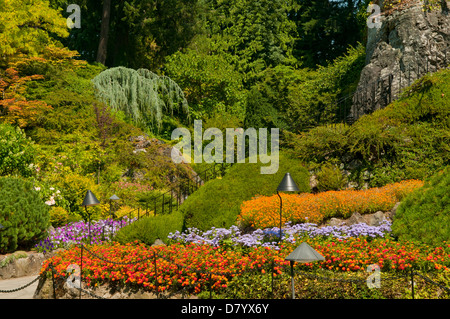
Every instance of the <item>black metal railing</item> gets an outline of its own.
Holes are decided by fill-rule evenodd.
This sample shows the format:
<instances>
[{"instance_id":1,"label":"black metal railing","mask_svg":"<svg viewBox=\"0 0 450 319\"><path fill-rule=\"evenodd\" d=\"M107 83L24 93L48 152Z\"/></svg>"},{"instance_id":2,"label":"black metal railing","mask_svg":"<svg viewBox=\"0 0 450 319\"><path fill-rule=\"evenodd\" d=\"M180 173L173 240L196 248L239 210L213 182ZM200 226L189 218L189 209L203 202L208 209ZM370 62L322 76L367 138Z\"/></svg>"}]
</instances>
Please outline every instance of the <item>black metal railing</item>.
<instances>
[{"instance_id":1,"label":"black metal railing","mask_svg":"<svg viewBox=\"0 0 450 319\"><path fill-rule=\"evenodd\" d=\"M191 177L191 175L179 181L177 185L173 186L168 190L151 198L143 199L140 200L140 207L133 210L128 213L129 217L134 216L138 218L147 217L162 214L169 214L178 209L183 202L192 194L207 182L218 177L224 177L227 167L233 164L215 163L213 165Z\"/></svg>"}]
</instances>

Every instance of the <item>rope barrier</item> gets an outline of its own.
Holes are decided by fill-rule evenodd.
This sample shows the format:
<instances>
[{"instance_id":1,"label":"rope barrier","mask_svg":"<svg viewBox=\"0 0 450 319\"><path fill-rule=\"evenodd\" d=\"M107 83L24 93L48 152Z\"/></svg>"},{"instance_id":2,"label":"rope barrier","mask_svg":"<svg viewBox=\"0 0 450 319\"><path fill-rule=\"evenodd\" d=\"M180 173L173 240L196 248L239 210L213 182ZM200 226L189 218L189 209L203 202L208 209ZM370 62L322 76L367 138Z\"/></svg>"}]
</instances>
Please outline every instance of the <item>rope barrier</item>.
<instances>
[{"instance_id":1,"label":"rope barrier","mask_svg":"<svg viewBox=\"0 0 450 319\"><path fill-rule=\"evenodd\" d=\"M444 290L448 293L450 293L450 288L447 287L440 284L436 282L435 282L429 278L419 273L414 271L413 273L416 275L417 275L422 278L426 281L430 283L431 284L435 285Z\"/></svg>"},{"instance_id":2,"label":"rope barrier","mask_svg":"<svg viewBox=\"0 0 450 319\"><path fill-rule=\"evenodd\" d=\"M80 248L85 250L94 257L104 262L119 265L135 265L150 261L155 265L155 279L156 287L158 287L158 277L156 263L157 265L157 258L162 259L178 269L177 273L181 276L180 270L199 275L205 280L205 283L208 287L211 295L213 289L212 276L220 276L227 277L249 273L260 272L267 268L272 274L272 278L276 267L284 273L288 274L287 265L283 262L276 262L273 260L269 263L269 267L256 267L252 268L246 265L244 269L240 271L229 272L225 272L210 270L203 270L195 269L189 266L176 263L173 258L169 258L154 251L149 257L135 261L125 262L116 262L99 255L80 243ZM324 276L320 276L316 274L304 272L296 268L294 273L310 279L315 279L323 281L362 284L367 283L367 279L353 278L337 278ZM413 271L413 274L417 275L422 278L428 283L437 286L450 294L450 288L436 282L419 272ZM0 293L11 293L19 291L28 287L37 281L42 276L37 276L34 280L22 286L15 289L5 290L0 290ZM404 278L408 278L410 273L387 277L382 278L383 281L390 281ZM99 299L106 299L80 287L76 287L79 291ZM184 284L182 290L185 292L199 284ZM52 270L52 280L54 279L55 269L51 262L46 270ZM54 290L61 285L61 283L56 286L53 280L53 286ZM272 279L272 290L273 288L273 277Z\"/></svg>"},{"instance_id":3,"label":"rope barrier","mask_svg":"<svg viewBox=\"0 0 450 319\"><path fill-rule=\"evenodd\" d=\"M21 287L9 290L0 290L0 293L11 293L19 291L24 289L28 287L34 283L41 278L38 276L30 282Z\"/></svg>"}]
</instances>

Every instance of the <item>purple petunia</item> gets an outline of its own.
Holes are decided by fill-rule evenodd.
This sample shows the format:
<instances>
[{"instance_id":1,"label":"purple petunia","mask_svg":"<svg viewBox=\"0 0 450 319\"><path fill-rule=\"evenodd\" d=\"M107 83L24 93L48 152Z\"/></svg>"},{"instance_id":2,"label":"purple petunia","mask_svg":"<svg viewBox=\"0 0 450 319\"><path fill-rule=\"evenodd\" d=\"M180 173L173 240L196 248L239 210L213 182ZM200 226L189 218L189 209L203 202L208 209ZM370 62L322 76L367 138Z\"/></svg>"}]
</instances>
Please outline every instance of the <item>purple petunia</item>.
<instances>
[{"instance_id":1,"label":"purple petunia","mask_svg":"<svg viewBox=\"0 0 450 319\"><path fill-rule=\"evenodd\" d=\"M85 243L89 243L89 223L82 221L74 222L61 227L59 227L49 232L47 238L39 243L35 247L40 251L46 251L59 248L67 248L74 244ZM135 221L138 218L130 219L126 217L121 220L117 220L107 219L91 222L90 229L91 238L90 242L93 244L100 244L105 241L109 241L119 229Z\"/></svg>"}]
</instances>

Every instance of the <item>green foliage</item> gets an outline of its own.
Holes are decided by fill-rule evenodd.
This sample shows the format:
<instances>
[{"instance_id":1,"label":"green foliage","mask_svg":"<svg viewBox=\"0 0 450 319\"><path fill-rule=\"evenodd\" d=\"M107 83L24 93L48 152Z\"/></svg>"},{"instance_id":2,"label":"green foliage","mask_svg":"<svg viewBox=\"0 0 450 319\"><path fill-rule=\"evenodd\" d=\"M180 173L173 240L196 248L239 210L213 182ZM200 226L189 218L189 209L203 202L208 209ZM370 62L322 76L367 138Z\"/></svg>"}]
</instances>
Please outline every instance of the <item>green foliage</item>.
<instances>
[{"instance_id":1,"label":"green foliage","mask_svg":"<svg viewBox=\"0 0 450 319\"><path fill-rule=\"evenodd\" d=\"M4 267L18 259L22 258L26 258L29 256L24 252L18 251L6 257L0 261L0 268Z\"/></svg>"},{"instance_id":2,"label":"green foliage","mask_svg":"<svg viewBox=\"0 0 450 319\"><path fill-rule=\"evenodd\" d=\"M368 0L358 1L350 1L338 0L334 1L324 0L294 0L294 11L290 16L295 23L298 35L294 48L294 54L304 67L315 68L319 65L324 66L333 60L345 53L349 45L354 46L363 40L364 33L367 28L366 21L360 18L361 14L367 10Z\"/></svg>"},{"instance_id":3,"label":"green foliage","mask_svg":"<svg viewBox=\"0 0 450 319\"><path fill-rule=\"evenodd\" d=\"M306 76L304 81L298 81L291 86L288 95L288 101L285 116L291 131L298 132L312 126L335 123L346 117L349 111L349 105L345 111L338 110L336 101L341 97L345 97L356 88L360 73L365 64L365 47L360 44L356 47L349 47L345 55L341 56L324 66L319 67L317 70L311 71Z\"/></svg>"},{"instance_id":4,"label":"green foliage","mask_svg":"<svg viewBox=\"0 0 450 319\"><path fill-rule=\"evenodd\" d=\"M122 244L130 243L137 241L151 246L157 238L167 243L167 236L171 233L182 230L183 222L183 215L177 211L170 214L158 215L151 217L145 217L135 222L120 229L118 233L115 235L114 240Z\"/></svg>"},{"instance_id":5,"label":"green foliage","mask_svg":"<svg viewBox=\"0 0 450 319\"><path fill-rule=\"evenodd\" d=\"M187 117L189 113L188 105L183 92L177 84L168 77L164 76L159 76L148 70L144 69L134 70L122 67L109 69L104 71L93 79L92 82L94 84L96 96L103 102L109 105L115 111L122 111L134 121L138 125L153 129L161 127L162 119L164 115L173 115L176 110L180 116L183 112Z\"/></svg>"},{"instance_id":6,"label":"green foliage","mask_svg":"<svg viewBox=\"0 0 450 319\"><path fill-rule=\"evenodd\" d=\"M432 173L450 164L450 143L449 126L450 110L448 101L445 97L450 95L450 73L447 69L432 75L427 75L405 90L405 94L399 99L383 109L362 117L350 127L342 125L332 126L321 126L301 134L286 133L284 143L291 148L290 153L313 167L317 167L328 161L344 164L344 168L353 174L348 178L359 183L365 171L369 172L370 177L369 186L377 187L407 179L423 179L430 177Z\"/></svg>"},{"instance_id":7,"label":"green foliage","mask_svg":"<svg viewBox=\"0 0 450 319\"><path fill-rule=\"evenodd\" d=\"M17 178L5 177L0 178L0 222L5 228L1 230L0 245L0 253L10 252L20 248L28 249L45 236L49 221L48 206L42 201L37 193L33 188L33 184L29 181Z\"/></svg>"},{"instance_id":8,"label":"green foliage","mask_svg":"<svg viewBox=\"0 0 450 319\"><path fill-rule=\"evenodd\" d=\"M38 0L34 1L24 0L0 0L0 43L3 43L0 47L0 56L5 57L21 54L38 55L45 47L54 45L55 41L51 36L54 35L64 37L68 36L66 21L57 11L50 8L48 0Z\"/></svg>"},{"instance_id":9,"label":"green foliage","mask_svg":"<svg viewBox=\"0 0 450 319\"><path fill-rule=\"evenodd\" d=\"M248 200L257 195L269 196L275 193L278 186L286 172L290 172L291 175L296 182L301 192L309 192L309 175L305 168L297 161L290 158L283 154L280 154L279 160L280 164L277 174L260 174L260 167L267 164L255 163L250 163L234 164L223 178L212 180L208 182L198 190L187 198L185 202L181 205L180 210L184 216L186 228L193 227L197 228L201 230L206 230L212 227L229 227L235 223L240 210L240 206L244 200Z\"/></svg>"},{"instance_id":10,"label":"green foliage","mask_svg":"<svg viewBox=\"0 0 450 319\"><path fill-rule=\"evenodd\" d=\"M390 284L383 284L385 279L383 274L381 274L381 287L371 289L366 285L367 276L366 272L337 273L332 271L320 270L308 270L305 275L295 273L294 278L295 291L296 299L411 299L411 294L410 283L404 279L390 280L391 275L386 276ZM229 282L228 287L219 291L221 294L217 298L246 299L288 299L292 297L290 270L285 267L284 271L281 275L275 274L273 281L273 296L272 293L272 281L271 268L266 266L265 273L257 272L251 272L236 276ZM415 298L446 298L443 292L439 293L439 289L415 276ZM426 276L430 277L439 282L444 282L449 279L447 273L427 273ZM351 282L356 279L360 282ZM299 265L295 265L294 272L298 266Z\"/></svg>"},{"instance_id":11,"label":"green foliage","mask_svg":"<svg viewBox=\"0 0 450 319\"><path fill-rule=\"evenodd\" d=\"M50 216L50 224L55 228L63 226L70 222L71 218L69 214L64 208L60 207L52 207L49 212Z\"/></svg>"},{"instance_id":12,"label":"green foliage","mask_svg":"<svg viewBox=\"0 0 450 319\"><path fill-rule=\"evenodd\" d=\"M191 109L192 116L197 119L216 116L225 113L233 115L243 120L244 112L243 98L245 94L243 90L243 75L236 71L227 55L209 54L212 45L209 39L201 38L209 47L194 50L189 48L183 52L178 52L168 57L165 64L165 70L169 76L179 84L183 88L187 100Z\"/></svg>"},{"instance_id":13,"label":"green foliage","mask_svg":"<svg viewBox=\"0 0 450 319\"><path fill-rule=\"evenodd\" d=\"M207 0L209 13L206 17L206 30L219 48L215 50L228 53L236 58L235 65L238 72L245 74L247 79L252 78L267 67L274 67L281 64L287 65L295 63L292 53L293 44L296 35L295 30L295 25L288 17L288 13L291 9L291 4L285 1L277 0L265 0L256 2L249 0L235 0L227 1Z\"/></svg>"},{"instance_id":14,"label":"green foliage","mask_svg":"<svg viewBox=\"0 0 450 319\"><path fill-rule=\"evenodd\" d=\"M66 172L55 182L55 186L61 190L61 195L68 203L68 208L71 213L80 215L84 220L88 220L88 214L92 215L91 219L97 219L101 213L100 206L89 207L87 212L81 205L83 201L87 191L90 190L97 196L99 196L99 186L95 184L94 179L88 176L82 176L75 173ZM100 200L102 198L97 198Z\"/></svg>"},{"instance_id":15,"label":"green foliage","mask_svg":"<svg viewBox=\"0 0 450 319\"><path fill-rule=\"evenodd\" d=\"M441 245L443 241L450 241L450 229L448 226L450 222L450 200L449 196L450 190L450 167L448 166L435 175L420 189L406 197L399 207L396 213L392 228L394 234L402 240L411 240L420 241L430 245Z\"/></svg>"},{"instance_id":16,"label":"green foliage","mask_svg":"<svg viewBox=\"0 0 450 319\"><path fill-rule=\"evenodd\" d=\"M34 173L33 164L35 153L35 147L33 143L20 128L12 126L8 124L0 124L0 176L9 175L31 176Z\"/></svg>"},{"instance_id":17,"label":"green foliage","mask_svg":"<svg viewBox=\"0 0 450 319\"><path fill-rule=\"evenodd\" d=\"M341 172L339 168L334 165L330 163L326 163L326 164L322 166L320 171L317 174L318 185L317 187L319 192L327 191L332 190L337 190L335 191L342 190L345 186L346 182L346 178Z\"/></svg>"}]
</instances>

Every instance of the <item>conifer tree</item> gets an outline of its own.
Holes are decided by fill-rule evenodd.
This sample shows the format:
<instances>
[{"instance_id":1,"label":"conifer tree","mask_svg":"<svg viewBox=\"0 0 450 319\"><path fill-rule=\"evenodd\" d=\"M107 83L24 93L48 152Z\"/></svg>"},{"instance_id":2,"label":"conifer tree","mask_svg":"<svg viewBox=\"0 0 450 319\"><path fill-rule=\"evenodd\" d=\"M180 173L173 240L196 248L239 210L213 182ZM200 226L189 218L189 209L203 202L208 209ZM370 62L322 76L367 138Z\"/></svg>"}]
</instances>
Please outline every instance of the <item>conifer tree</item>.
<instances>
[{"instance_id":1,"label":"conifer tree","mask_svg":"<svg viewBox=\"0 0 450 319\"><path fill-rule=\"evenodd\" d=\"M92 80L94 85L97 98L104 103L109 105L114 111L122 111L125 115L130 117L136 124L151 128L155 128L160 129L164 115L168 115L173 116L175 112L189 117L189 108L182 89L172 80L166 76L160 76L148 70L144 69L135 70L123 67L116 67L104 71Z\"/></svg>"},{"instance_id":2,"label":"conifer tree","mask_svg":"<svg viewBox=\"0 0 450 319\"><path fill-rule=\"evenodd\" d=\"M4 177L0 179L0 223L4 227L0 232L0 253L11 252L18 248L23 249L29 249L47 234L45 232L49 224L49 216L48 207L41 199L38 194L33 188L33 184L29 181L18 178Z\"/></svg>"}]
</instances>

